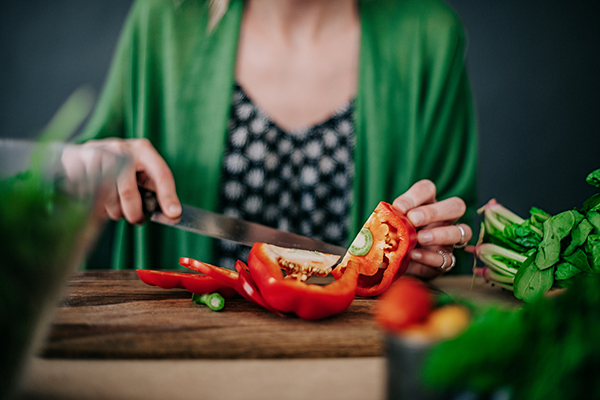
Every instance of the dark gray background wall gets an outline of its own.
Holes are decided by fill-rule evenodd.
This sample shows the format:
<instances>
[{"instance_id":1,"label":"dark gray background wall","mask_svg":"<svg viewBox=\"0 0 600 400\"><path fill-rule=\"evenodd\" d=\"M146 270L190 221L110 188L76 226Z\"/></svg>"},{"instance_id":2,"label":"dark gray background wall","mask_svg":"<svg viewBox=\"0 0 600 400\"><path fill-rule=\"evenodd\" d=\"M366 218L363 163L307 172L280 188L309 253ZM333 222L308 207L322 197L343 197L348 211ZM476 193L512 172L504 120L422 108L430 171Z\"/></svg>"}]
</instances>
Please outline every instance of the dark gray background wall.
<instances>
[{"instance_id":1,"label":"dark gray background wall","mask_svg":"<svg viewBox=\"0 0 600 400\"><path fill-rule=\"evenodd\" d=\"M593 191L585 182L585 175L600 166L600 54L598 42L600 36L598 2L586 0L561 1L511 0L448 0L463 20L469 39L468 60L480 127L480 205L492 197L524 216L533 204L552 213L579 206ZM131 4L130 0L77 1L73 0L3 0L0 6L0 137L31 137L47 122L69 94L82 85L88 84L100 91L120 29Z\"/></svg>"}]
</instances>

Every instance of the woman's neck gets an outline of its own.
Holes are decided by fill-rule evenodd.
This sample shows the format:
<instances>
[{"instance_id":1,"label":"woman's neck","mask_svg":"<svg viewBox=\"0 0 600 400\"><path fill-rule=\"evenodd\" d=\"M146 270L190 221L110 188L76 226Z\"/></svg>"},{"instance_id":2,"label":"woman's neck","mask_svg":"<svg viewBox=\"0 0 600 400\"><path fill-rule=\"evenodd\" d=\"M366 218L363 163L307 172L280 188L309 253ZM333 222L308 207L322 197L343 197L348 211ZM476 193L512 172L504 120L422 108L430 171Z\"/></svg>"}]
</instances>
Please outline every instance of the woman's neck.
<instances>
[{"instance_id":1,"label":"woman's neck","mask_svg":"<svg viewBox=\"0 0 600 400\"><path fill-rule=\"evenodd\" d=\"M346 29L351 29L358 19L356 0L247 0L245 14L246 20L251 19L267 34L271 37L277 37L289 46L299 45L325 40Z\"/></svg>"},{"instance_id":2,"label":"woman's neck","mask_svg":"<svg viewBox=\"0 0 600 400\"><path fill-rule=\"evenodd\" d=\"M360 21L355 0L247 0L242 22L236 65L236 78L252 99L283 129L292 130L313 125L327 118L356 94L360 37Z\"/></svg>"}]
</instances>

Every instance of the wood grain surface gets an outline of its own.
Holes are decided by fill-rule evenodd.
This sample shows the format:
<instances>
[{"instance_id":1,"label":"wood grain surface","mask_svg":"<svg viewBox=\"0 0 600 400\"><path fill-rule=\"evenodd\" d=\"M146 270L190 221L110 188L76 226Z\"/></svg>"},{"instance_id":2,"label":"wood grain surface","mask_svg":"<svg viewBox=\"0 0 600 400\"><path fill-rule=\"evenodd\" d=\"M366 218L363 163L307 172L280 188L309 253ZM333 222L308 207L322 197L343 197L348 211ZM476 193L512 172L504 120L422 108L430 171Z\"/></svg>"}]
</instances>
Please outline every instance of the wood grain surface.
<instances>
[{"instance_id":1,"label":"wood grain surface","mask_svg":"<svg viewBox=\"0 0 600 400\"><path fill-rule=\"evenodd\" d=\"M44 357L58 358L147 359L233 359L363 357L383 355L384 334L373 321L372 312L376 299L356 298L348 310L333 317L316 321L307 321L294 317L281 317L241 298L228 299L223 310L217 312L191 302L191 293L181 289L167 290L147 285L140 281L134 271L106 271L79 271L70 280L66 294L56 311L49 334L40 354ZM521 303L511 293L490 287L480 279L474 281L468 276L445 276L435 280L432 289L475 302L492 302L513 307Z\"/></svg>"},{"instance_id":2,"label":"wood grain surface","mask_svg":"<svg viewBox=\"0 0 600 400\"><path fill-rule=\"evenodd\" d=\"M134 271L80 271L70 280L67 292L54 317L50 332L41 353L42 357L130 359L201 358L224 359L247 358L310 358L379 356L383 354L383 335L370 316L375 300L357 298L348 310L341 314L320 321L307 321L294 317L281 317L241 298L228 299L223 310L216 312L192 302L190 293L181 289L167 290L149 286L140 281Z\"/></svg>"}]
</instances>

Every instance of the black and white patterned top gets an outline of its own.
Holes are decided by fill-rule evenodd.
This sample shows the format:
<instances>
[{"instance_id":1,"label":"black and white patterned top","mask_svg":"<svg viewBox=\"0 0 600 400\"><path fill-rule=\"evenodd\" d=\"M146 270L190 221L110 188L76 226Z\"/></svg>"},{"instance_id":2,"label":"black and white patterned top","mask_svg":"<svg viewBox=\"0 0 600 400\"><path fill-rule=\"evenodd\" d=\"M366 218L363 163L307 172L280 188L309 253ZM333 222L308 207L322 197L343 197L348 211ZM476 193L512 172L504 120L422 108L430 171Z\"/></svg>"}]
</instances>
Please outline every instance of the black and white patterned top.
<instances>
[{"instance_id":1,"label":"black and white patterned top","mask_svg":"<svg viewBox=\"0 0 600 400\"><path fill-rule=\"evenodd\" d=\"M327 120L309 128L290 132L281 129L261 110L255 106L240 86L236 83L229 123L227 143L222 163L222 178L220 194L220 211L225 214L326 241L333 244L346 246L349 224L349 212L352 199L352 183L354 174L353 150L355 141L353 117L354 101L350 101ZM246 262L249 247L218 239L215 250L215 262L222 267L233 269L236 259Z\"/></svg>"}]
</instances>

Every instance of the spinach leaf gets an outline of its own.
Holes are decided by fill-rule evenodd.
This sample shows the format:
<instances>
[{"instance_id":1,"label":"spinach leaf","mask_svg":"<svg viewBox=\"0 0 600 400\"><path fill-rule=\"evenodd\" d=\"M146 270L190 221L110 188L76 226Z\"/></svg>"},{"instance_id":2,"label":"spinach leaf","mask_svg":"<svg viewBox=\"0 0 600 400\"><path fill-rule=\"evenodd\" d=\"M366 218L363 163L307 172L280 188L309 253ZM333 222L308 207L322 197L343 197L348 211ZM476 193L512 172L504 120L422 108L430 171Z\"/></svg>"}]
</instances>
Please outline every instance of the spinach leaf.
<instances>
[{"instance_id":1,"label":"spinach leaf","mask_svg":"<svg viewBox=\"0 0 600 400\"><path fill-rule=\"evenodd\" d=\"M513 224L507 225L504 229L504 234L507 239L513 241L517 243L525 248L535 248L541 242L542 238L538 233L531 228L531 223L528 221L526 221L521 224Z\"/></svg>"},{"instance_id":2,"label":"spinach leaf","mask_svg":"<svg viewBox=\"0 0 600 400\"><path fill-rule=\"evenodd\" d=\"M600 194L595 194L586 200L581 211L584 214L590 211L599 211L600 209Z\"/></svg>"},{"instance_id":3,"label":"spinach leaf","mask_svg":"<svg viewBox=\"0 0 600 400\"><path fill-rule=\"evenodd\" d=\"M542 229L543 223L551 217L551 215L544 211L536 207L532 207L530 210L530 216L531 214L530 220L532 225L539 229Z\"/></svg>"},{"instance_id":4,"label":"spinach leaf","mask_svg":"<svg viewBox=\"0 0 600 400\"><path fill-rule=\"evenodd\" d=\"M561 249L561 242L583 218L580 213L574 210L569 210L556 215L545 221L543 225L544 231L544 235L542 241L539 246L536 258L535 263L540 270L544 270L551 267L559 261Z\"/></svg>"},{"instance_id":5,"label":"spinach leaf","mask_svg":"<svg viewBox=\"0 0 600 400\"><path fill-rule=\"evenodd\" d=\"M583 219L571 233L571 241L569 245L563 252L563 257L572 254L576 248L584 244L588 236L594 228L588 221L587 219Z\"/></svg>"},{"instance_id":6,"label":"spinach leaf","mask_svg":"<svg viewBox=\"0 0 600 400\"><path fill-rule=\"evenodd\" d=\"M541 296L552 287L554 280L554 269L550 268L540 270L533 261L536 256L535 253L526 259L523 263L516 274L513 286L515 297L526 302L530 302Z\"/></svg>"},{"instance_id":7,"label":"spinach leaf","mask_svg":"<svg viewBox=\"0 0 600 400\"><path fill-rule=\"evenodd\" d=\"M591 224L599 231L600 231L600 210L591 210L586 213L586 217Z\"/></svg>"},{"instance_id":8,"label":"spinach leaf","mask_svg":"<svg viewBox=\"0 0 600 400\"><path fill-rule=\"evenodd\" d=\"M568 262L562 262L557 265L555 270L554 275L555 280L560 281L567 280L581 273L583 271L572 264Z\"/></svg>"},{"instance_id":9,"label":"spinach leaf","mask_svg":"<svg viewBox=\"0 0 600 400\"><path fill-rule=\"evenodd\" d=\"M589 264L587 256L585 252L580 249L578 249L572 254L564 257L564 260L574 266L585 272L593 272Z\"/></svg>"},{"instance_id":10,"label":"spinach leaf","mask_svg":"<svg viewBox=\"0 0 600 400\"><path fill-rule=\"evenodd\" d=\"M586 179L586 182L591 185L600 188L600 169L597 169L589 174Z\"/></svg>"},{"instance_id":11,"label":"spinach leaf","mask_svg":"<svg viewBox=\"0 0 600 400\"><path fill-rule=\"evenodd\" d=\"M585 244L584 249L588 256L588 260L592 270L595 272L600 273L600 234L596 234L592 235L589 235Z\"/></svg>"}]
</instances>

